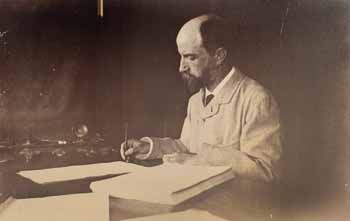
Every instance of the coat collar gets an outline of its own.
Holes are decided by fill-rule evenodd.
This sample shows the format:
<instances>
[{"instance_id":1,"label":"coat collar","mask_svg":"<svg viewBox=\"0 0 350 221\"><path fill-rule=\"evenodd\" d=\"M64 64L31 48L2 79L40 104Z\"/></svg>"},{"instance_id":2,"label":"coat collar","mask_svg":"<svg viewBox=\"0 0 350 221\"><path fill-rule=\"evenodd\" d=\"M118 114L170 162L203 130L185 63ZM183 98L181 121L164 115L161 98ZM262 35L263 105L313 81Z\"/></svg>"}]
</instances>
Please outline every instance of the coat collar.
<instances>
[{"instance_id":1,"label":"coat collar","mask_svg":"<svg viewBox=\"0 0 350 221\"><path fill-rule=\"evenodd\" d=\"M230 102L234 94L237 90L238 89L240 84L245 77L245 75L237 69L233 75L220 91L205 108L202 100L205 96L205 90L203 87L200 91L201 96L201 108L202 106L201 117L203 119L205 119L217 114L219 110L221 104L226 104Z\"/></svg>"},{"instance_id":2,"label":"coat collar","mask_svg":"<svg viewBox=\"0 0 350 221\"><path fill-rule=\"evenodd\" d=\"M230 78L219 92L213 99L211 102L211 104L221 104L229 103L234 93L238 87L237 87L241 81L245 76L244 74L237 69L235 69L235 71L231 78ZM202 100L203 99L205 99L205 88L202 88L200 91ZM210 104L208 105L209 107L210 105Z\"/></svg>"}]
</instances>

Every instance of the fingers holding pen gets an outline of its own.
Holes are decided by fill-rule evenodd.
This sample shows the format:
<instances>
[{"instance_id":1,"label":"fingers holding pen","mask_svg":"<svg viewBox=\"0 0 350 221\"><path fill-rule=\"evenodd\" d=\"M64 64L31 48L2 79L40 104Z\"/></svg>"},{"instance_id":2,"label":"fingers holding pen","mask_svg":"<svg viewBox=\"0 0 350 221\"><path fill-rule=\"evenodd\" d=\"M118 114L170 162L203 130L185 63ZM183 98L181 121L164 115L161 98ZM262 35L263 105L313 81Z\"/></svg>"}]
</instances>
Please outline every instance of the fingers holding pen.
<instances>
[{"instance_id":1,"label":"fingers holding pen","mask_svg":"<svg viewBox=\"0 0 350 221\"><path fill-rule=\"evenodd\" d=\"M150 144L147 142L135 139L128 139L127 141L122 144L122 149L121 153L124 160L131 157L134 158L138 158L139 154L140 156L148 153L150 148Z\"/></svg>"},{"instance_id":2,"label":"fingers holding pen","mask_svg":"<svg viewBox=\"0 0 350 221\"><path fill-rule=\"evenodd\" d=\"M134 139L130 139L126 141L125 148L125 156L131 156L136 153L137 153L138 149L138 141Z\"/></svg>"}]
</instances>

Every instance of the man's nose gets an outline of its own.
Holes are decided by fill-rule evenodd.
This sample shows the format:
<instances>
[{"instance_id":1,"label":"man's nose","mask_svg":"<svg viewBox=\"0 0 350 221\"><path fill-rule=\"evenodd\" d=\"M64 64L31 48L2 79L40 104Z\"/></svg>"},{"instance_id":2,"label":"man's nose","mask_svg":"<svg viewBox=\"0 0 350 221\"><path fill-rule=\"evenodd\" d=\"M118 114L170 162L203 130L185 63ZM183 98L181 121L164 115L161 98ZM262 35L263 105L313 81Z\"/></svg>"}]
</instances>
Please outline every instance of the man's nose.
<instances>
[{"instance_id":1,"label":"man's nose","mask_svg":"<svg viewBox=\"0 0 350 221\"><path fill-rule=\"evenodd\" d=\"M184 72L188 70L188 66L187 66L186 62L182 61L184 60L182 58L180 61L179 71L180 73Z\"/></svg>"}]
</instances>

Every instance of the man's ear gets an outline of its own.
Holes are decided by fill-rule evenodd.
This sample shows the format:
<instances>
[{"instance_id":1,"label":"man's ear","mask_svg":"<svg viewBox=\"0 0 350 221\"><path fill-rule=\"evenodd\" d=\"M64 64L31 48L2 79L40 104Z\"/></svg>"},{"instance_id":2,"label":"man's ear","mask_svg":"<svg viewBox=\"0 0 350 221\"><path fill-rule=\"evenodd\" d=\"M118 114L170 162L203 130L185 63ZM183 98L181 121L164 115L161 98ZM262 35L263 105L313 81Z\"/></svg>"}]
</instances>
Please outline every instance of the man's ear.
<instances>
[{"instance_id":1,"label":"man's ear","mask_svg":"<svg viewBox=\"0 0 350 221\"><path fill-rule=\"evenodd\" d=\"M221 65L223 63L227 56L227 50L225 48L219 47L215 52L215 56L217 65Z\"/></svg>"}]
</instances>

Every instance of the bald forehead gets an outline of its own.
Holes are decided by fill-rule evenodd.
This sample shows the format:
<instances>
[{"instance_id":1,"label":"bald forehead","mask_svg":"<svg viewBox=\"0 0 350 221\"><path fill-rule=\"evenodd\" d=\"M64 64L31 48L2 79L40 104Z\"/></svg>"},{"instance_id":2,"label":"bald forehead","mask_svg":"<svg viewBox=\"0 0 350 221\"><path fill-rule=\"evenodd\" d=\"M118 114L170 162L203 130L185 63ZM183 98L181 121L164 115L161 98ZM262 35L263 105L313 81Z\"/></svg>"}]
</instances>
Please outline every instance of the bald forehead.
<instances>
[{"instance_id":1,"label":"bald forehead","mask_svg":"<svg viewBox=\"0 0 350 221\"><path fill-rule=\"evenodd\" d=\"M201 44L201 38L200 29L202 24L209 19L209 17L205 15L206 16L200 16L193 19L192 19L183 25L178 34L176 40L178 44L188 42L196 43Z\"/></svg>"},{"instance_id":2,"label":"bald forehead","mask_svg":"<svg viewBox=\"0 0 350 221\"><path fill-rule=\"evenodd\" d=\"M222 20L222 18L216 15L212 14L206 14L208 15L203 15L192 19L183 25L183 26L178 33L176 41L178 45L181 44L188 43L201 45L203 40L201 35L201 31L200 31L203 24L209 21L214 20Z\"/></svg>"}]
</instances>

